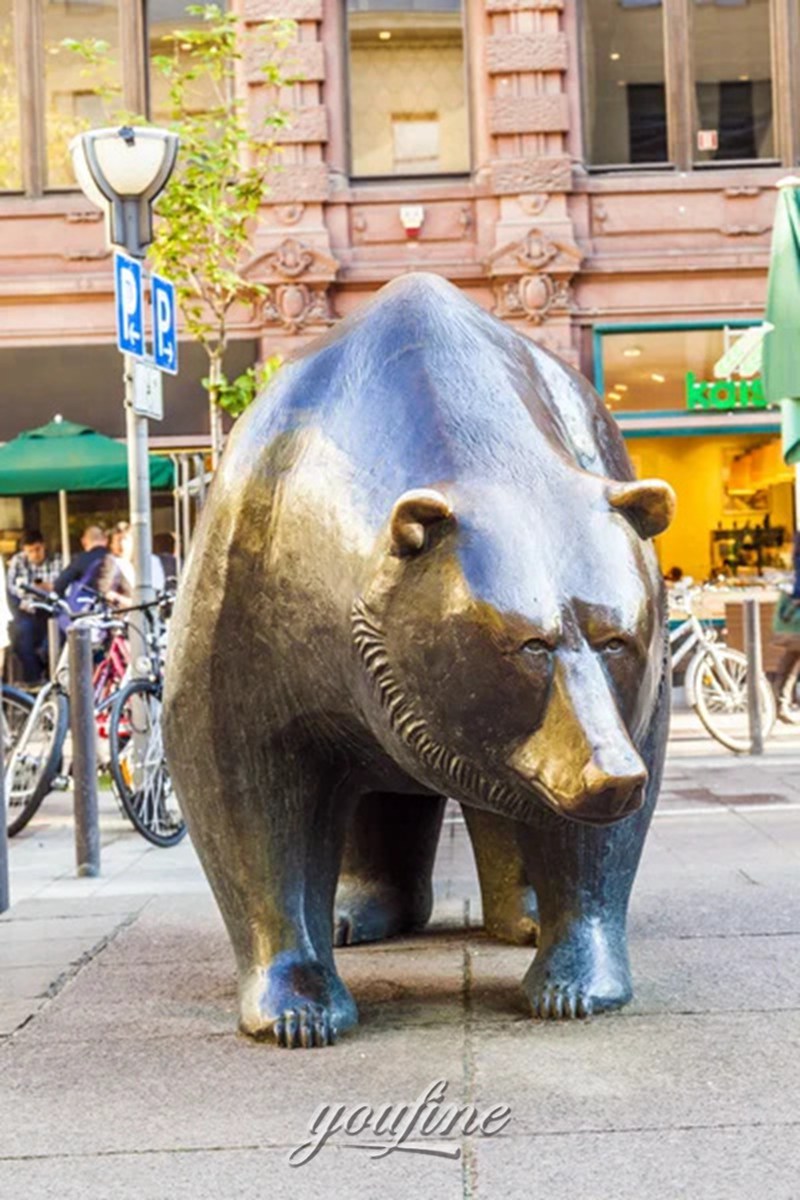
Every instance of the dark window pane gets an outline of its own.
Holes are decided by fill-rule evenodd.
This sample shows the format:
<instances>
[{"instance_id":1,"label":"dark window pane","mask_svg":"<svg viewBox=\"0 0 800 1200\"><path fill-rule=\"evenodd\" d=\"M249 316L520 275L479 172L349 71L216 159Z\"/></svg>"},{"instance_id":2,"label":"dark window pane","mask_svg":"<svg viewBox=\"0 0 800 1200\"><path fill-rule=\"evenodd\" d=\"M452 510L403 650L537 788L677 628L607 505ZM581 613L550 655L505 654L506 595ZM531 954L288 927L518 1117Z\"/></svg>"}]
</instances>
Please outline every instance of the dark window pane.
<instances>
[{"instance_id":1,"label":"dark window pane","mask_svg":"<svg viewBox=\"0 0 800 1200\"><path fill-rule=\"evenodd\" d=\"M774 158L770 24L770 0L695 0L692 27L692 46L695 75L695 156L700 161Z\"/></svg>"},{"instance_id":2,"label":"dark window pane","mask_svg":"<svg viewBox=\"0 0 800 1200\"><path fill-rule=\"evenodd\" d=\"M627 95L629 139L629 162L634 163L649 163L667 160L666 94L664 86L656 84L627 84Z\"/></svg>"},{"instance_id":3,"label":"dark window pane","mask_svg":"<svg viewBox=\"0 0 800 1200\"><path fill-rule=\"evenodd\" d=\"M413 0L403 5L396 0L348 0L348 19L352 172L356 177L372 176L465 173L470 169L469 138L466 100L462 11L458 0Z\"/></svg>"},{"instance_id":4,"label":"dark window pane","mask_svg":"<svg viewBox=\"0 0 800 1200\"><path fill-rule=\"evenodd\" d=\"M630 163L659 163L668 161L665 91L663 16L660 0L585 0L583 27L584 117L587 162L594 165L616 165Z\"/></svg>"}]
</instances>

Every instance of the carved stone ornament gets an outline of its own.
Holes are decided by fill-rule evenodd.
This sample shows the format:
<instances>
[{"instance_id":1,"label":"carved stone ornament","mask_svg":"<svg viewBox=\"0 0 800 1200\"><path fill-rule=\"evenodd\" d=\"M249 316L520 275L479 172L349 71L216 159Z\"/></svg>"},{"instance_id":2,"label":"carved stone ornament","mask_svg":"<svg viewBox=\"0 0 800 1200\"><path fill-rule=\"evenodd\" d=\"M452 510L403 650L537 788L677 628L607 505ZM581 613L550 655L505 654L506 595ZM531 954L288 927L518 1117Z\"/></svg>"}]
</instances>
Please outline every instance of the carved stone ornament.
<instances>
[{"instance_id":1,"label":"carved stone ornament","mask_svg":"<svg viewBox=\"0 0 800 1200\"><path fill-rule=\"evenodd\" d=\"M487 268L490 275L495 276L507 274L515 274L522 270L540 269L551 264L558 273L574 274L580 262L581 254L577 246L573 243L556 240L538 228L533 228L522 238L499 247L487 258Z\"/></svg>"},{"instance_id":2,"label":"carved stone ornament","mask_svg":"<svg viewBox=\"0 0 800 1200\"><path fill-rule=\"evenodd\" d=\"M274 252L266 256L265 262L277 273L288 278L295 278L307 272L314 262L314 251L296 238L288 238L281 242Z\"/></svg>"},{"instance_id":3,"label":"carved stone ornament","mask_svg":"<svg viewBox=\"0 0 800 1200\"><path fill-rule=\"evenodd\" d=\"M501 246L490 255L487 261L487 272L492 279L496 301L495 312L500 318L522 317L536 326L546 321L554 310L567 310L570 303L570 281L577 271L581 257L580 249L571 242L558 240L538 228L531 228L524 237Z\"/></svg>"},{"instance_id":4,"label":"carved stone ornament","mask_svg":"<svg viewBox=\"0 0 800 1200\"><path fill-rule=\"evenodd\" d=\"M336 276L339 265L337 260L312 244L302 241L296 237L287 237L249 262L244 269L244 273L248 278L267 283L279 283L285 280L298 280L302 277L307 282L331 282Z\"/></svg>"},{"instance_id":5,"label":"carved stone ornament","mask_svg":"<svg viewBox=\"0 0 800 1200\"><path fill-rule=\"evenodd\" d=\"M334 320L326 285L309 285L301 281L275 286L263 301L261 317L265 323L275 322L280 324L290 333L297 333L309 326L331 325Z\"/></svg>"},{"instance_id":6,"label":"carved stone ornament","mask_svg":"<svg viewBox=\"0 0 800 1200\"><path fill-rule=\"evenodd\" d=\"M523 317L536 326L546 321L554 310L565 310L569 308L571 296L569 281L564 279L555 279L547 273L539 272L525 274L518 278L501 281L495 283L496 313L500 318Z\"/></svg>"},{"instance_id":7,"label":"carved stone ornament","mask_svg":"<svg viewBox=\"0 0 800 1200\"><path fill-rule=\"evenodd\" d=\"M276 205L273 210L275 216L282 225L295 225L300 221L305 211L305 205L301 203L289 203L291 204Z\"/></svg>"}]
</instances>

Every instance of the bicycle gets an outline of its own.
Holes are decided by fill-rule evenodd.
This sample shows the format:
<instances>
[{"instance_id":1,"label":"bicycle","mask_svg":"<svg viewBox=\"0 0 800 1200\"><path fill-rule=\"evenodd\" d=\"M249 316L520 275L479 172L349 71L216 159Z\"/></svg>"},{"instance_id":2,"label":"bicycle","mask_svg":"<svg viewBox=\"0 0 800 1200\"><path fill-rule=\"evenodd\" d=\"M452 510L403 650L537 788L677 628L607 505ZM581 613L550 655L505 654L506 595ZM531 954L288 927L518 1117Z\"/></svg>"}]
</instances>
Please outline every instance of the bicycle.
<instances>
[{"instance_id":1,"label":"bicycle","mask_svg":"<svg viewBox=\"0 0 800 1200\"><path fill-rule=\"evenodd\" d=\"M687 589L674 593L675 604L687 612L687 618L670 633L673 671L683 660L689 658L685 673L685 689L688 703L697 713L706 730L725 747L737 753L748 753L751 748L749 724L747 686L748 663L745 655L717 640L714 632L705 628L693 611L691 591ZM774 726L777 714L774 693L766 676L761 672L758 689L763 737L767 737Z\"/></svg>"},{"instance_id":2,"label":"bicycle","mask_svg":"<svg viewBox=\"0 0 800 1200\"><path fill-rule=\"evenodd\" d=\"M5 802L8 836L14 836L28 824L61 775L64 745L69 725L68 669L68 649L66 643L60 653L53 677L32 697L15 689L3 689L4 724ZM109 614L105 608L72 612L64 600L30 586L27 590L35 599L35 604L50 615L65 614L76 623L88 623L94 630L111 630L116 633L123 626L118 616ZM122 681L111 668L104 669L102 662L95 673L95 714L103 714L110 706L116 688Z\"/></svg>"},{"instance_id":3,"label":"bicycle","mask_svg":"<svg viewBox=\"0 0 800 1200\"><path fill-rule=\"evenodd\" d=\"M119 690L113 699L109 721L110 770L116 793L132 823L147 840L160 847L175 846L185 835L186 829L166 762L161 726L163 668L165 641L157 626L151 621L148 633L149 662L140 665L148 668L146 673L132 679ZM157 607L165 623L173 598L171 593L163 593L151 607Z\"/></svg>"}]
</instances>

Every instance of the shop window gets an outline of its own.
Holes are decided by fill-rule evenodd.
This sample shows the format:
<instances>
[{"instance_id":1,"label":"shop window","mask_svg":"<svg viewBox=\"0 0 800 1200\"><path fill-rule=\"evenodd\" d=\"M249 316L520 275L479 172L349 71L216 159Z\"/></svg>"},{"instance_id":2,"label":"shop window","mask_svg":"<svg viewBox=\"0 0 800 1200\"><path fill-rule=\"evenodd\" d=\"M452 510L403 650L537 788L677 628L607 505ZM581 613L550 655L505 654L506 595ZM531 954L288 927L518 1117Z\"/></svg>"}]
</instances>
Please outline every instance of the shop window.
<instances>
[{"instance_id":1,"label":"shop window","mask_svg":"<svg viewBox=\"0 0 800 1200\"><path fill-rule=\"evenodd\" d=\"M663 163L668 160L663 19L661 2L643 3L639 0L586 0L583 27L584 91L587 159L593 165Z\"/></svg>"},{"instance_id":2,"label":"shop window","mask_svg":"<svg viewBox=\"0 0 800 1200\"><path fill-rule=\"evenodd\" d=\"M698 418L755 411L766 407L758 366L758 347L750 342L738 344L749 327L725 326L605 332L600 337L598 380L606 406L613 414L695 414ZM725 361L732 363L732 370L726 370Z\"/></svg>"},{"instance_id":3,"label":"shop window","mask_svg":"<svg viewBox=\"0 0 800 1200\"><path fill-rule=\"evenodd\" d=\"M122 108L122 94L119 41L119 6L116 0L81 0L80 4L67 0L46 0L43 13L44 45L44 102L46 157L46 185L52 188L75 187L75 180L68 149L71 137L84 130L112 122L114 112ZM89 67L81 56L63 47L64 39L83 41L91 38L107 43L108 49L102 68Z\"/></svg>"},{"instance_id":4,"label":"shop window","mask_svg":"<svg viewBox=\"0 0 800 1200\"><path fill-rule=\"evenodd\" d=\"M695 158L701 162L711 161L769 159L774 157L770 28L770 0L693 0L692 55L695 89Z\"/></svg>"},{"instance_id":5,"label":"shop window","mask_svg":"<svg viewBox=\"0 0 800 1200\"><path fill-rule=\"evenodd\" d=\"M466 99L462 5L460 0L413 0L404 4L394 0L347 0L349 56L351 162L354 176L403 176L466 173L469 169L469 135Z\"/></svg>"},{"instance_id":6,"label":"shop window","mask_svg":"<svg viewBox=\"0 0 800 1200\"><path fill-rule=\"evenodd\" d=\"M0 0L0 191L20 190L22 184L21 167L19 110L15 56L12 0Z\"/></svg>"}]
</instances>

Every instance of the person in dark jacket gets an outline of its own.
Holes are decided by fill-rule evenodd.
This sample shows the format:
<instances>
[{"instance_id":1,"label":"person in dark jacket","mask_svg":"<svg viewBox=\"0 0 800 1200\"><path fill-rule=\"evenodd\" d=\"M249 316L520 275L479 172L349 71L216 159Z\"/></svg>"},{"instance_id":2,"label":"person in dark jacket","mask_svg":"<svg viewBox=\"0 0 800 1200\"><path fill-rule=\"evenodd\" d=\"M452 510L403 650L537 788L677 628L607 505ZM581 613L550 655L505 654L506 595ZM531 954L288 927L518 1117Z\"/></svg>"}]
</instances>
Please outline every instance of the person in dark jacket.
<instances>
[{"instance_id":1,"label":"person in dark jacket","mask_svg":"<svg viewBox=\"0 0 800 1200\"><path fill-rule=\"evenodd\" d=\"M85 530L81 538L82 550L57 577L53 584L53 591L65 599L71 585L80 583L87 588L97 591L98 582L108 551L107 547L108 541L106 532L97 525L90 525Z\"/></svg>"}]
</instances>

